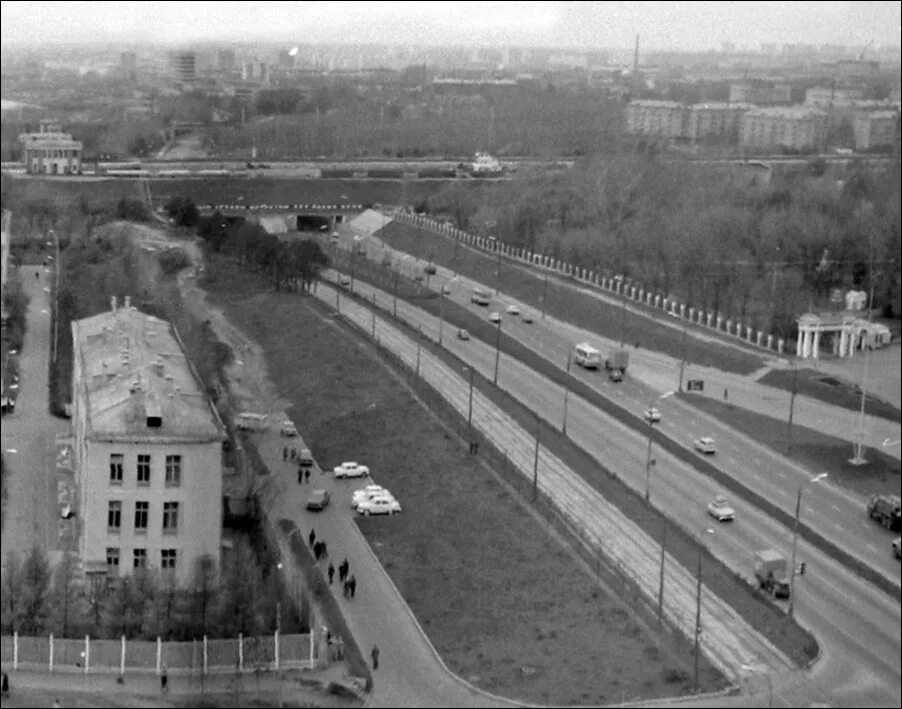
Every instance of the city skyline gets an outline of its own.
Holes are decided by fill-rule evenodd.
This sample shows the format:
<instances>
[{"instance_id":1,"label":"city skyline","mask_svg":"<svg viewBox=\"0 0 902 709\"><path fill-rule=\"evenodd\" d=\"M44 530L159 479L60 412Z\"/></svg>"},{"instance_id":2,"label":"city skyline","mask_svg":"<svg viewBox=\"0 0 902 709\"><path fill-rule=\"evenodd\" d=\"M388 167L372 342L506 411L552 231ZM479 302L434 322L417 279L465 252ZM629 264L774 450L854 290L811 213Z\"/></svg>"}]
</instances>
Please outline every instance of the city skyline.
<instances>
[{"instance_id":1,"label":"city skyline","mask_svg":"<svg viewBox=\"0 0 902 709\"><path fill-rule=\"evenodd\" d=\"M255 41L284 42L288 44L398 44L430 46L469 45L564 47L584 50L630 48L638 34L643 50L711 51L733 46L738 51L757 51L764 45L805 44L816 46L839 45L876 49L900 45L900 2L430 2L417 4L402 2L118 2L35 2L5 1L0 4L2 44L9 45L160 43L167 44Z\"/></svg>"}]
</instances>

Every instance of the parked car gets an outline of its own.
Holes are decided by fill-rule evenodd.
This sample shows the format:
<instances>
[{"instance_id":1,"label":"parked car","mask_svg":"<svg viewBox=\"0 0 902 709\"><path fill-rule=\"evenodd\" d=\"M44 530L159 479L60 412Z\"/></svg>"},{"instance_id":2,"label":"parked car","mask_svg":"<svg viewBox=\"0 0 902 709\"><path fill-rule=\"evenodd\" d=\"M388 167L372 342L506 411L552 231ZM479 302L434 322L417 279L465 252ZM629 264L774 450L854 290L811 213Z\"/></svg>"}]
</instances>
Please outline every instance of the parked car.
<instances>
[{"instance_id":1,"label":"parked car","mask_svg":"<svg viewBox=\"0 0 902 709\"><path fill-rule=\"evenodd\" d=\"M644 415L647 420L652 423L660 422L661 418L661 412L656 408L652 407L645 410Z\"/></svg>"},{"instance_id":2,"label":"parked car","mask_svg":"<svg viewBox=\"0 0 902 709\"><path fill-rule=\"evenodd\" d=\"M520 308L515 304L511 304L507 306L506 311L509 314L516 316L520 314Z\"/></svg>"},{"instance_id":3,"label":"parked car","mask_svg":"<svg viewBox=\"0 0 902 709\"><path fill-rule=\"evenodd\" d=\"M489 317L489 320L493 323L500 323L501 321L501 315L497 312L492 312Z\"/></svg>"},{"instance_id":4,"label":"parked car","mask_svg":"<svg viewBox=\"0 0 902 709\"><path fill-rule=\"evenodd\" d=\"M340 465L334 467L333 471L336 477L336 478L368 477L370 473L369 468L356 462L345 462Z\"/></svg>"},{"instance_id":5,"label":"parked car","mask_svg":"<svg viewBox=\"0 0 902 709\"><path fill-rule=\"evenodd\" d=\"M460 328L457 332L457 338L461 340L465 340L465 341L470 339L470 335L466 329Z\"/></svg>"},{"instance_id":6,"label":"parked car","mask_svg":"<svg viewBox=\"0 0 902 709\"><path fill-rule=\"evenodd\" d=\"M442 293L447 295L452 293L451 292L451 287L446 284L442 286Z\"/></svg>"},{"instance_id":7,"label":"parked car","mask_svg":"<svg viewBox=\"0 0 902 709\"><path fill-rule=\"evenodd\" d=\"M401 512L401 507L399 502L392 497L384 496L378 496L365 500L358 504L357 509L358 513L367 516L378 514L384 514L391 515Z\"/></svg>"},{"instance_id":8,"label":"parked car","mask_svg":"<svg viewBox=\"0 0 902 709\"><path fill-rule=\"evenodd\" d=\"M329 491L321 489L314 489L305 505L308 510L320 511L324 509L328 506L330 499L330 495Z\"/></svg>"},{"instance_id":9,"label":"parked car","mask_svg":"<svg viewBox=\"0 0 902 709\"><path fill-rule=\"evenodd\" d=\"M294 423L290 420L286 419L280 425L280 436L287 437L294 437L298 436L298 432Z\"/></svg>"},{"instance_id":10,"label":"parked car","mask_svg":"<svg viewBox=\"0 0 902 709\"><path fill-rule=\"evenodd\" d=\"M352 495L351 506L356 509L359 503L367 499L381 495L390 496L389 491L380 485L376 484L371 484L355 491Z\"/></svg>"},{"instance_id":11,"label":"parked car","mask_svg":"<svg viewBox=\"0 0 902 709\"><path fill-rule=\"evenodd\" d=\"M351 284L351 280L349 276L342 275L340 278L340 285L343 287L349 287Z\"/></svg>"},{"instance_id":12,"label":"parked car","mask_svg":"<svg viewBox=\"0 0 902 709\"><path fill-rule=\"evenodd\" d=\"M713 454L716 452L716 448L714 438L705 436L707 437L700 437L694 441L694 449L704 454Z\"/></svg>"},{"instance_id":13,"label":"parked car","mask_svg":"<svg viewBox=\"0 0 902 709\"><path fill-rule=\"evenodd\" d=\"M530 324L534 322L532 314L528 312L524 312L521 317L521 321L524 323Z\"/></svg>"},{"instance_id":14,"label":"parked car","mask_svg":"<svg viewBox=\"0 0 902 709\"><path fill-rule=\"evenodd\" d=\"M430 263L425 266L424 270L426 274L431 275L435 275L437 271L437 270L436 266L432 263Z\"/></svg>"},{"instance_id":15,"label":"parked car","mask_svg":"<svg viewBox=\"0 0 902 709\"><path fill-rule=\"evenodd\" d=\"M725 496L721 495L717 495L712 501L708 503L707 510L709 515L721 522L726 521L731 521L735 519L735 510L729 504Z\"/></svg>"}]
</instances>

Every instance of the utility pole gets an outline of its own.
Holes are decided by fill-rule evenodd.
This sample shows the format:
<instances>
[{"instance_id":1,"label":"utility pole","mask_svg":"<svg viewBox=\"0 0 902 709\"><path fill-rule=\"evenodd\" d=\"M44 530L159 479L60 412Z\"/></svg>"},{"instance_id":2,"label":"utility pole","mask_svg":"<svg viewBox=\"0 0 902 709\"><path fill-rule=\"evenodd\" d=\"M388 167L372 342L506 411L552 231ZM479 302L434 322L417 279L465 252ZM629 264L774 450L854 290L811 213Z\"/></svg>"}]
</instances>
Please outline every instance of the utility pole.
<instances>
[{"instance_id":1,"label":"utility pole","mask_svg":"<svg viewBox=\"0 0 902 709\"><path fill-rule=\"evenodd\" d=\"M393 317L397 318L397 302L398 280L398 272L396 269L394 272L394 281L393 304Z\"/></svg>"},{"instance_id":2,"label":"utility pole","mask_svg":"<svg viewBox=\"0 0 902 709\"><path fill-rule=\"evenodd\" d=\"M541 300L542 304L542 308L541 317L544 321L546 310L546 304L547 292L549 276L546 271L543 286L543 292Z\"/></svg>"},{"instance_id":3,"label":"utility pole","mask_svg":"<svg viewBox=\"0 0 902 709\"><path fill-rule=\"evenodd\" d=\"M682 391L682 386L683 382L686 357L686 346L687 336L688 322L684 321L683 331L682 334L681 359L679 375L679 380L677 390L678 392Z\"/></svg>"},{"instance_id":4,"label":"utility pole","mask_svg":"<svg viewBox=\"0 0 902 709\"><path fill-rule=\"evenodd\" d=\"M566 436L567 430L568 399L569 393L571 358L571 353L568 353L566 369L564 400L563 420L562 427L562 434Z\"/></svg>"},{"instance_id":5,"label":"utility pole","mask_svg":"<svg viewBox=\"0 0 902 709\"><path fill-rule=\"evenodd\" d=\"M787 438L786 455L791 457L792 443L792 431L794 407L794 403L797 390L798 366L794 361L791 361L793 368L793 373L791 393L789 414L787 428Z\"/></svg>"},{"instance_id":6,"label":"utility pole","mask_svg":"<svg viewBox=\"0 0 902 709\"><path fill-rule=\"evenodd\" d=\"M473 396L474 382L474 369L471 365L469 373L469 390L468 413L468 417L467 421L468 431L471 431L472 427Z\"/></svg>"},{"instance_id":7,"label":"utility pole","mask_svg":"<svg viewBox=\"0 0 902 709\"><path fill-rule=\"evenodd\" d=\"M665 555L667 528L667 520L663 513L661 514L662 526L660 568L658 606L657 612L658 616L658 627L660 632L662 627L663 615L664 578L665 564Z\"/></svg>"},{"instance_id":8,"label":"utility pole","mask_svg":"<svg viewBox=\"0 0 902 709\"><path fill-rule=\"evenodd\" d=\"M701 621L701 603L702 581L702 554L701 545L699 542L698 552L697 585L696 619L695 628L694 661L694 683L695 691L699 692L699 671L700 649Z\"/></svg>"},{"instance_id":9,"label":"utility pole","mask_svg":"<svg viewBox=\"0 0 902 709\"><path fill-rule=\"evenodd\" d=\"M376 313L376 294L375 291L372 295L372 337L375 341L375 335Z\"/></svg>"},{"instance_id":10,"label":"utility pole","mask_svg":"<svg viewBox=\"0 0 902 709\"><path fill-rule=\"evenodd\" d=\"M416 363L416 373L419 378L420 374L421 348L422 330L420 325L418 328L417 344Z\"/></svg>"},{"instance_id":11,"label":"utility pole","mask_svg":"<svg viewBox=\"0 0 902 709\"><path fill-rule=\"evenodd\" d=\"M495 358L494 371L493 384L497 387L500 353L501 320L497 324L496 347L496 354Z\"/></svg>"},{"instance_id":12,"label":"utility pole","mask_svg":"<svg viewBox=\"0 0 902 709\"><path fill-rule=\"evenodd\" d=\"M541 422L537 414L536 416L536 434L534 459L533 482L533 502L535 503L537 500L538 491L537 487L538 477L538 466L540 443Z\"/></svg>"},{"instance_id":13,"label":"utility pole","mask_svg":"<svg viewBox=\"0 0 902 709\"><path fill-rule=\"evenodd\" d=\"M620 343L621 349L624 345L625 339L626 300L626 283L625 278L620 281L622 299L621 320L621 330Z\"/></svg>"}]
</instances>

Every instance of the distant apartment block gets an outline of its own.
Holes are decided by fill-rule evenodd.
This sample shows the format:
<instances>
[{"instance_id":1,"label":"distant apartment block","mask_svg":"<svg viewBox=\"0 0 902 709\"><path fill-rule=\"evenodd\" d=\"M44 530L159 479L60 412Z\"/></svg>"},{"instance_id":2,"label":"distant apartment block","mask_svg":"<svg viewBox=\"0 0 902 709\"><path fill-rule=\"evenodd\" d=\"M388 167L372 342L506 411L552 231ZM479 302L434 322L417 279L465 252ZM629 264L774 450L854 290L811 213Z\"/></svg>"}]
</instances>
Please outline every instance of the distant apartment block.
<instances>
[{"instance_id":1,"label":"distant apartment block","mask_svg":"<svg viewBox=\"0 0 902 709\"><path fill-rule=\"evenodd\" d=\"M180 84L190 84L194 82L197 77L197 62L195 52L190 50L174 51L169 56L170 67L174 81Z\"/></svg>"},{"instance_id":2,"label":"distant apartment block","mask_svg":"<svg viewBox=\"0 0 902 709\"><path fill-rule=\"evenodd\" d=\"M863 94L862 90L857 89L822 87L814 87L805 91L805 104L811 106L847 105L862 99Z\"/></svg>"},{"instance_id":3,"label":"distant apartment block","mask_svg":"<svg viewBox=\"0 0 902 709\"><path fill-rule=\"evenodd\" d=\"M127 71L134 71L137 67L137 54L132 51L127 51L120 54L120 66Z\"/></svg>"},{"instance_id":4,"label":"distant apartment block","mask_svg":"<svg viewBox=\"0 0 902 709\"><path fill-rule=\"evenodd\" d=\"M20 134L19 141L23 146L26 170L29 174L50 175L61 175L80 174L83 145L81 141L74 140L70 134L64 133L58 123L46 120L41 122L39 132Z\"/></svg>"},{"instance_id":5,"label":"distant apartment block","mask_svg":"<svg viewBox=\"0 0 902 709\"><path fill-rule=\"evenodd\" d=\"M701 140L714 138L735 139L738 129L740 116L751 107L745 104L713 103L705 103L686 105L670 101L638 100L629 103L626 108L626 122L627 132L636 135L652 136L663 139L692 140Z\"/></svg>"},{"instance_id":6,"label":"distant apartment block","mask_svg":"<svg viewBox=\"0 0 902 709\"><path fill-rule=\"evenodd\" d=\"M223 49L218 51L217 56L217 66L220 71L233 71L237 68L236 55L235 51L231 49Z\"/></svg>"},{"instance_id":7,"label":"distant apartment block","mask_svg":"<svg viewBox=\"0 0 902 709\"><path fill-rule=\"evenodd\" d=\"M181 583L191 580L196 560L207 557L218 563L220 558L222 519L222 447L226 430L209 400L170 323L137 311L126 296L122 308L113 297L110 310L73 323L73 417L76 502L70 523L78 525L78 551L86 573L113 578L130 575L137 568L153 568Z\"/></svg>"},{"instance_id":8,"label":"distant apartment block","mask_svg":"<svg viewBox=\"0 0 902 709\"><path fill-rule=\"evenodd\" d=\"M896 110L880 110L857 114L854 120L853 127L856 150L863 151L880 148L889 148L898 145L900 137L900 112Z\"/></svg>"},{"instance_id":9,"label":"distant apartment block","mask_svg":"<svg viewBox=\"0 0 902 709\"><path fill-rule=\"evenodd\" d=\"M753 81L730 84L729 103L742 103L756 105L769 105L788 104L792 101L790 85L775 85L771 82Z\"/></svg>"},{"instance_id":10,"label":"distant apartment block","mask_svg":"<svg viewBox=\"0 0 902 709\"><path fill-rule=\"evenodd\" d=\"M757 108L747 111L742 117L740 124L740 143L746 147L768 149L782 147L797 150L817 150L823 147L826 139L828 127L828 117L825 111L816 107L787 107L785 108Z\"/></svg>"}]
</instances>

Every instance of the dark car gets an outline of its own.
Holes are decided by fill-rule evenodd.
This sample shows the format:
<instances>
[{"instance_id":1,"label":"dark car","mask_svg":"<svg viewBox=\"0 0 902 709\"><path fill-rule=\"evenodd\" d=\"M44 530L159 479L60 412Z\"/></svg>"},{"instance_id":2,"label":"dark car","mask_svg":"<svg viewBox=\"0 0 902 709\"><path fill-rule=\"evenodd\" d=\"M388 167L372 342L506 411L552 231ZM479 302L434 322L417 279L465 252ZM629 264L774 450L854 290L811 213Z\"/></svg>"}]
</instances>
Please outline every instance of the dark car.
<instances>
[{"instance_id":1,"label":"dark car","mask_svg":"<svg viewBox=\"0 0 902 709\"><path fill-rule=\"evenodd\" d=\"M312 492L307 502L306 507L309 510L319 511L323 510L328 506L330 499L330 494L327 490L317 489Z\"/></svg>"},{"instance_id":2,"label":"dark car","mask_svg":"<svg viewBox=\"0 0 902 709\"><path fill-rule=\"evenodd\" d=\"M428 263L430 264L426 265L424 270L426 274L432 275L436 275L437 269L435 265L431 263Z\"/></svg>"}]
</instances>

